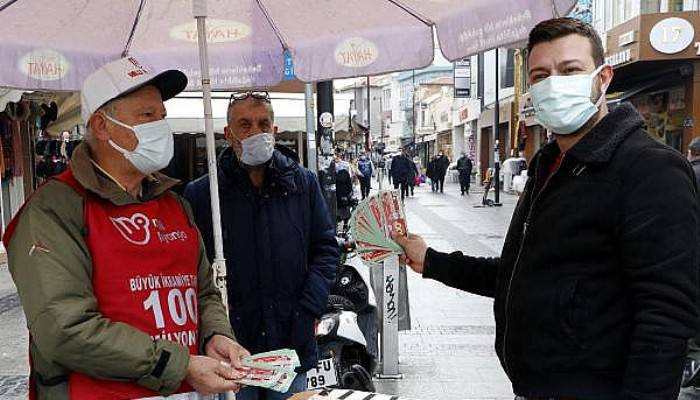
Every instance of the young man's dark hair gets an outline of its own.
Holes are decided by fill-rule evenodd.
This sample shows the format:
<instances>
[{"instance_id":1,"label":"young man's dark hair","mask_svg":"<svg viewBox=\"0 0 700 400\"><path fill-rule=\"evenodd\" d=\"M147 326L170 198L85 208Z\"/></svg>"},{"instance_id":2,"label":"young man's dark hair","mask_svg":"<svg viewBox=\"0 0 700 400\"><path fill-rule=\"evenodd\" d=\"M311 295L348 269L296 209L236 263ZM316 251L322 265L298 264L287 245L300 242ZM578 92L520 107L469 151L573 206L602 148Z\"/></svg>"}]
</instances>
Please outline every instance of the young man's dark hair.
<instances>
[{"instance_id":1,"label":"young man's dark hair","mask_svg":"<svg viewBox=\"0 0 700 400\"><path fill-rule=\"evenodd\" d=\"M545 42L549 42L571 34L577 34L588 38L591 45L592 54L596 67L604 64L604 50L600 36L598 34L591 25L569 17L562 17L541 22L533 28L529 35L528 46L528 55L535 45Z\"/></svg>"}]
</instances>

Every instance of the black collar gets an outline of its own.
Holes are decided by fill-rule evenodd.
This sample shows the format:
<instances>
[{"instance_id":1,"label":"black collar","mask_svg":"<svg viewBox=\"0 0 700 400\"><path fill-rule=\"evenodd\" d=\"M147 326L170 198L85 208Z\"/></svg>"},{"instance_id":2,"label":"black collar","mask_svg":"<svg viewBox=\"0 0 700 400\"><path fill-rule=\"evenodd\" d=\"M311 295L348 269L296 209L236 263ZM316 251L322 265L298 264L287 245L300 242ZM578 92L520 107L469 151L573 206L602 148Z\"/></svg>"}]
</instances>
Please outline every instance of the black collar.
<instances>
[{"instance_id":1,"label":"black collar","mask_svg":"<svg viewBox=\"0 0 700 400\"><path fill-rule=\"evenodd\" d=\"M576 144L567 152L567 158L571 157L582 164L604 164L609 162L617 148L632 132L643 127L644 122L641 116L630 103L622 103L610 112L597 124ZM538 161L536 165L541 165L548 168L560 152L559 146L555 140L542 147L536 157ZM528 176L533 176L535 172L533 167L528 172Z\"/></svg>"},{"instance_id":2,"label":"black collar","mask_svg":"<svg viewBox=\"0 0 700 400\"><path fill-rule=\"evenodd\" d=\"M581 162L588 164L603 164L608 162L621 143L633 132L641 128L644 124L642 117L630 103L622 103L607 115L575 145L569 150L568 154Z\"/></svg>"}]
</instances>

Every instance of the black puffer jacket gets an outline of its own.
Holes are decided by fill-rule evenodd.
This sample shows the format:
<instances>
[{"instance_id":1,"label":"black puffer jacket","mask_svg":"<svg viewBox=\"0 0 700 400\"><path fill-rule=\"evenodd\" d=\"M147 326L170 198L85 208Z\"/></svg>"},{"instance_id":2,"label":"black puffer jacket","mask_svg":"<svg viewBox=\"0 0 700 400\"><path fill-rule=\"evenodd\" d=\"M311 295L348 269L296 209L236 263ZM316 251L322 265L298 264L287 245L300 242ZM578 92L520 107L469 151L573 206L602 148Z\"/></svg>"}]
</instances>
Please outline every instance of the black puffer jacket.
<instances>
[{"instance_id":1,"label":"black puffer jacket","mask_svg":"<svg viewBox=\"0 0 700 400\"><path fill-rule=\"evenodd\" d=\"M500 258L479 258L428 251L424 276L473 293L495 297L494 307L497 327L496 349L502 364L511 379L515 393L524 396L605 400L633 399L664 400L677 398L688 338L694 335L698 326L698 202L692 168L680 153L650 138L642 129L643 120L632 106L623 104L609 114L563 157L562 165L547 183L549 172L560 151L556 142L546 145L534 158L527 185L514 214Z\"/></svg>"}]
</instances>

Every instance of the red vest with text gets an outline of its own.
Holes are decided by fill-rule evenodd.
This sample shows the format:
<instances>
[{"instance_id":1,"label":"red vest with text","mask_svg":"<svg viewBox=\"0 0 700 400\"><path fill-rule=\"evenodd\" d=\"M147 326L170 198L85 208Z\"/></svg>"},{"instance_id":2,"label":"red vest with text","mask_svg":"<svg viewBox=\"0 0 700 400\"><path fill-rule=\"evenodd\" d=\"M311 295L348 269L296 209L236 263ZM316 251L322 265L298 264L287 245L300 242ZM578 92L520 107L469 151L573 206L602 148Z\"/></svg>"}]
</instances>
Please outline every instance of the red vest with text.
<instances>
[{"instance_id":1,"label":"red vest with text","mask_svg":"<svg viewBox=\"0 0 700 400\"><path fill-rule=\"evenodd\" d=\"M179 200L170 192L147 202L122 206L117 206L86 191L68 170L55 178L73 187L85 197L84 216L87 233L86 240L92 260L92 284L99 311L103 317L113 322L125 323L156 339L170 340L188 347L191 354L198 354L197 276L199 239L197 229L192 225ZM73 371L69 377L70 399L135 399L159 395L134 383L98 379ZM179 387L178 393L194 391L186 382Z\"/></svg>"}]
</instances>

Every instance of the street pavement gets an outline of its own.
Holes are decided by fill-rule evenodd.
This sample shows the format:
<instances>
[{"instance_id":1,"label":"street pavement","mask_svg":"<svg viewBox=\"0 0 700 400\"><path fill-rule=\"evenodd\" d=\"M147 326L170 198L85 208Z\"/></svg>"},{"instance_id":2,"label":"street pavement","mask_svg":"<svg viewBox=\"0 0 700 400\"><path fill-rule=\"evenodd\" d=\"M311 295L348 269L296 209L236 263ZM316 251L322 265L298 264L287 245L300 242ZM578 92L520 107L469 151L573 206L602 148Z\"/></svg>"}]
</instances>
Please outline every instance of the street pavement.
<instances>
[{"instance_id":1,"label":"street pavement","mask_svg":"<svg viewBox=\"0 0 700 400\"><path fill-rule=\"evenodd\" d=\"M399 365L403 380L376 380L377 392L414 399L469 400L513 400L512 388L497 359L494 348L495 323L492 310L493 300L453 289L435 281L424 279L419 275L409 270L408 283L412 323L412 331L399 333ZM473 256L499 256L517 197L509 195L501 195L502 207L477 208L473 205L481 205L482 188L468 196L460 196L459 185L445 183L445 193L432 193L428 184L416 189L415 196L405 200L409 231L424 237L429 246L444 252L460 251Z\"/></svg>"},{"instance_id":2,"label":"street pavement","mask_svg":"<svg viewBox=\"0 0 700 400\"><path fill-rule=\"evenodd\" d=\"M499 365L493 346L495 326L492 311L492 300L449 288L437 282L423 279L417 274L409 271L408 282L413 330L400 333L400 370L403 380L376 380L378 392L415 399L432 400L513 400L511 385ZM462 251L469 255L484 256L497 256L500 252L506 230L517 198L509 195L501 195L502 208L475 208L481 201L481 191L462 197L457 184L445 183L445 194L432 194L428 185L416 188L415 196L406 200L407 217L410 231L423 236L429 245L440 251ZM27 353L27 339L26 322L5 263L0 265L0 331L3 335L0 350L0 400L26 399Z\"/></svg>"}]
</instances>

